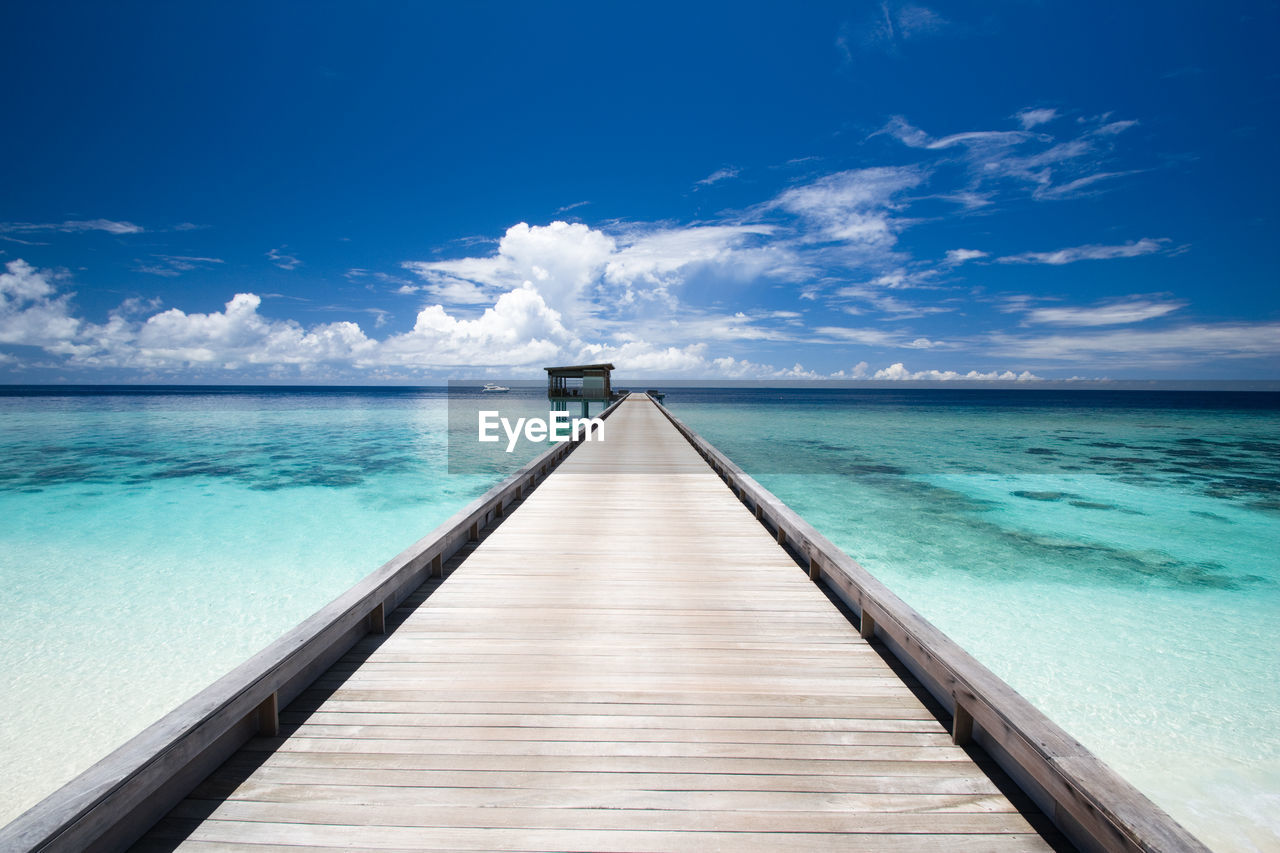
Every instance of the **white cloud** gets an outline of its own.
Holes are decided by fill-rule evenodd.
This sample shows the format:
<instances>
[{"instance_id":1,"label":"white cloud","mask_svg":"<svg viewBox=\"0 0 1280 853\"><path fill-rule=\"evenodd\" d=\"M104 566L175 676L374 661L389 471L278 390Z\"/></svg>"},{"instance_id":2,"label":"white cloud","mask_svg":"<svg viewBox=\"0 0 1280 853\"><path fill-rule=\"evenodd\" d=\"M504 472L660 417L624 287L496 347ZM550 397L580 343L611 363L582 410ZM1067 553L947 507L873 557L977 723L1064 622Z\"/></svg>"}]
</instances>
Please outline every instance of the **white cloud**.
<instances>
[{"instance_id":1,"label":"white cloud","mask_svg":"<svg viewBox=\"0 0 1280 853\"><path fill-rule=\"evenodd\" d=\"M940 197L951 198L972 209L989 204L1002 186L1029 187L1033 198L1044 200L1063 199L1100 191L1100 182L1143 171L1106 168L1114 148L1114 137L1137 123L1132 121L1109 121L1106 115L1080 121L1085 126L1074 138L1059 140L1050 134L1033 129L1057 118L1056 110L1032 109L1014 115L1023 129L967 131L940 137L934 137L912 125L903 116L894 116L878 133L887 133L911 148L942 152L961 149L942 160L962 165L969 174L969 186Z\"/></svg>"},{"instance_id":2,"label":"white cloud","mask_svg":"<svg viewBox=\"0 0 1280 853\"><path fill-rule=\"evenodd\" d=\"M546 226L531 226L523 222L510 227L499 243L496 254L488 257L428 262L407 262L403 265L428 282L428 292L439 299L449 295L465 295L473 305L481 295L492 298L498 294L522 287L526 281L533 284L549 306L568 318L578 319L594 314L591 290L618 246L613 238L584 224L555 221ZM472 288L458 288L469 283Z\"/></svg>"},{"instance_id":3,"label":"white cloud","mask_svg":"<svg viewBox=\"0 0 1280 853\"><path fill-rule=\"evenodd\" d=\"M922 5L883 0L858 29L859 41L864 45L894 52L905 42L940 33L948 27L949 22L935 11ZM852 60L853 30L846 24L841 27L836 44L848 62Z\"/></svg>"},{"instance_id":4,"label":"white cloud","mask_svg":"<svg viewBox=\"0 0 1280 853\"><path fill-rule=\"evenodd\" d=\"M38 346L60 351L63 344L78 333L82 322L69 314L69 296L55 296L54 274L47 271L37 271L23 260L17 259L6 263L6 272L0 274L0 343L15 345Z\"/></svg>"},{"instance_id":5,"label":"white cloud","mask_svg":"<svg viewBox=\"0 0 1280 853\"><path fill-rule=\"evenodd\" d=\"M741 170L732 166L727 166L717 170L706 177L695 182L697 187L709 186L723 181L735 178L740 174Z\"/></svg>"},{"instance_id":6,"label":"white cloud","mask_svg":"<svg viewBox=\"0 0 1280 853\"><path fill-rule=\"evenodd\" d=\"M915 336L905 331L893 331L875 328L861 328L830 326L823 326L813 330L818 334L832 341L862 344L868 346L916 349L928 349L947 346L943 342L931 340L925 337Z\"/></svg>"},{"instance_id":7,"label":"white cloud","mask_svg":"<svg viewBox=\"0 0 1280 853\"><path fill-rule=\"evenodd\" d=\"M909 147L930 150L941 150L963 145L978 148L1008 147L1039 138L1035 135L1019 131L978 131L962 132L939 138L932 137L920 129L913 126L902 116L895 116L878 132L890 134Z\"/></svg>"},{"instance_id":8,"label":"white cloud","mask_svg":"<svg viewBox=\"0 0 1280 853\"><path fill-rule=\"evenodd\" d=\"M1169 240L1163 238L1159 239L1145 238L1120 245L1105 245L1093 244L1056 250L1047 252L1029 252L997 258L999 263L1039 264L1062 265L1084 260L1100 260L1122 258L1130 258L1160 252Z\"/></svg>"},{"instance_id":9,"label":"white cloud","mask_svg":"<svg viewBox=\"0 0 1280 853\"><path fill-rule=\"evenodd\" d=\"M1029 371L1017 373L1010 370L983 372L971 370L963 374L953 370L940 371L935 369L910 372L903 363L899 362L875 372L871 378L877 380L904 381L1018 381L1026 382L1042 379Z\"/></svg>"},{"instance_id":10,"label":"white cloud","mask_svg":"<svg viewBox=\"0 0 1280 853\"><path fill-rule=\"evenodd\" d=\"M984 251L971 249L953 249L946 252L944 263L948 265L959 265L969 261L989 257L988 253Z\"/></svg>"},{"instance_id":11,"label":"white cloud","mask_svg":"<svg viewBox=\"0 0 1280 853\"><path fill-rule=\"evenodd\" d=\"M928 305L916 302L911 302L870 287L856 285L839 288L833 292L833 304L839 305L841 299L850 299L873 308L896 319L905 319L949 312L956 309L952 305ZM904 286L893 284L894 278L890 276L888 282L882 277L873 283L892 288ZM842 306L842 310L855 315L865 313L861 309Z\"/></svg>"},{"instance_id":12,"label":"white cloud","mask_svg":"<svg viewBox=\"0 0 1280 853\"><path fill-rule=\"evenodd\" d=\"M1165 316L1186 306L1186 302L1131 298L1126 300L1112 301L1088 307L1049 307L1030 309L1024 319L1029 323L1069 326L1098 326L1134 323Z\"/></svg>"},{"instance_id":13,"label":"white cloud","mask_svg":"<svg viewBox=\"0 0 1280 853\"><path fill-rule=\"evenodd\" d=\"M492 256L403 264L426 281L425 291L446 304L484 304L498 294L529 283L574 326L602 313L612 314L646 305L668 309L675 307L677 289L698 270L713 269L723 279L748 280L786 270L794 258L784 249L756 245L777 229L766 224L735 224L682 227L635 226L615 236L579 223L555 222L543 227L520 223L508 229Z\"/></svg>"},{"instance_id":14,"label":"white cloud","mask_svg":"<svg viewBox=\"0 0 1280 853\"><path fill-rule=\"evenodd\" d=\"M276 266L285 270L293 270L300 266L302 263L298 258L283 251L288 246L282 246L277 249L272 249L265 254L272 262Z\"/></svg>"},{"instance_id":15,"label":"white cloud","mask_svg":"<svg viewBox=\"0 0 1280 853\"><path fill-rule=\"evenodd\" d=\"M896 233L903 225L890 214L900 206L896 199L899 194L922 183L927 174L916 167L877 167L865 169L844 171L823 177L811 183L784 191L769 205L795 214L817 230L812 238L850 243L875 248L890 248L896 240Z\"/></svg>"},{"instance_id":16,"label":"white cloud","mask_svg":"<svg viewBox=\"0 0 1280 853\"><path fill-rule=\"evenodd\" d=\"M91 220L67 220L60 223L0 223L0 233L25 233L48 232L76 233L91 231L100 231L117 235L144 233L146 229L133 223L125 221L114 221L100 218Z\"/></svg>"},{"instance_id":17,"label":"white cloud","mask_svg":"<svg viewBox=\"0 0 1280 853\"><path fill-rule=\"evenodd\" d=\"M219 265L224 263L223 259L204 257L164 255L162 254L153 254L150 261L135 260L135 271L165 277L176 277L185 272L214 265Z\"/></svg>"},{"instance_id":18,"label":"white cloud","mask_svg":"<svg viewBox=\"0 0 1280 853\"><path fill-rule=\"evenodd\" d=\"M1072 362L1109 367L1175 367L1219 359L1236 359L1280 356L1280 322L1237 323L1197 323L1156 330L1126 329L1095 333L1040 335L1015 335L997 333L990 336L983 346L987 352L1027 360Z\"/></svg>"},{"instance_id":19,"label":"white cloud","mask_svg":"<svg viewBox=\"0 0 1280 853\"><path fill-rule=\"evenodd\" d=\"M470 320L455 318L439 305L428 306L418 313L413 331L389 337L377 350L358 362L412 366L419 365L486 365L519 366L544 362L555 357L571 336L562 323L560 313L549 306L534 287L522 287L503 294L478 318Z\"/></svg>"},{"instance_id":20,"label":"white cloud","mask_svg":"<svg viewBox=\"0 0 1280 853\"><path fill-rule=\"evenodd\" d=\"M1028 108L1017 112L1015 116L1025 131L1037 126L1051 122L1059 117L1057 110L1052 108Z\"/></svg>"}]
</instances>

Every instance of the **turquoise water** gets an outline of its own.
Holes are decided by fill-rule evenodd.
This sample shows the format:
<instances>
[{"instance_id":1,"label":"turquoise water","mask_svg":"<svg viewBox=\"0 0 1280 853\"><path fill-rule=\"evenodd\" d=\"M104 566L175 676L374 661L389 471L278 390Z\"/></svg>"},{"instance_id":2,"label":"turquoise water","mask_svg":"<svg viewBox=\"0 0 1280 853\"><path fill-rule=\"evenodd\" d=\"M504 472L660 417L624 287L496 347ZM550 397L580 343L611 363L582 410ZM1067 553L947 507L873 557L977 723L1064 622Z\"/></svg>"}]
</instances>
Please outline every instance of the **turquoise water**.
<instances>
[{"instance_id":1,"label":"turquoise water","mask_svg":"<svg viewBox=\"0 0 1280 853\"><path fill-rule=\"evenodd\" d=\"M1222 850L1275 850L1280 829L1280 544L1280 403L1273 394L1241 396L947 391L884 392L675 389L666 398L672 409L1207 842ZM311 613L444 520L533 452L527 445L511 457L446 453L447 398L442 390L309 390L177 389L106 393L86 390L39 394L0 391L0 650L0 708L0 821L10 819ZM505 413L541 413L541 395L517 393L500 401Z\"/></svg>"},{"instance_id":2,"label":"turquoise water","mask_svg":"<svg viewBox=\"0 0 1280 853\"><path fill-rule=\"evenodd\" d=\"M446 462L446 395L440 390L257 392L206 389L152 393L76 393L18 396L0 394L0 608L0 704L6 715L0 734L0 824L6 822L261 648L431 530L499 479L505 471L492 465L483 475L449 475ZM503 462L508 470L524 461L519 452Z\"/></svg>"},{"instance_id":3,"label":"turquoise water","mask_svg":"<svg viewBox=\"0 0 1280 853\"><path fill-rule=\"evenodd\" d=\"M1140 393L743 391L675 389L666 404L683 419L1205 841L1220 850L1280 850L1280 565L1280 402L1272 395L1230 396Z\"/></svg>"}]
</instances>

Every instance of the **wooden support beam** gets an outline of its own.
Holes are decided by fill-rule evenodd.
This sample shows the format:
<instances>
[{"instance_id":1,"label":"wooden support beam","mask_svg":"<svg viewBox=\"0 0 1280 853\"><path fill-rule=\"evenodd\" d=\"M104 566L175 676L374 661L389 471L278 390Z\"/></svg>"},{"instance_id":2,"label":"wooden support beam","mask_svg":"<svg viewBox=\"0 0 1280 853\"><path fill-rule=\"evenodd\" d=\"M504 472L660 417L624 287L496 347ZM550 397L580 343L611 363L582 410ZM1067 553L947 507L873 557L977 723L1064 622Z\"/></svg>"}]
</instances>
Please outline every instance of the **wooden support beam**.
<instances>
[{"instance_id":1,"label":"wooden support beam","mask_svg":"<svg viewBox=\"0 0 1280 853\"><path fill-rule=\"evenodd\" d=\"M965 746L971 741L974 721L972 715L957 699L953 716L952 739L957 746Z\"/></svg>"},{"instance_id":2,"label":"wooden support beam","mask_svg":"<svg viewBox=\"0 0 1280 853\"><path fill-rule=\"evenodd\" d=\"M874 639L876 623L864 605L860 617L860 622L859 633L862 638L869 641Z\"/></svg>"},{"instance_id":3,"label":"wooden support beam","mask_svg":"<svg viewBox=\"0 0 1280 853\"><path fill-rule=\"evenodd\" d=\"M369 624L370 633L379 634L386 634L385 602L380 602L370 611Z\"/></svg>"},{"instance_id":4,"label":"wooden support beam","mask_svg":"<svg viewBox=\"0 0 1280 853\"><path fill-rule=\"evenodd\" d=\"M279 735L280 728L279 723L278 692L272 692L257 708L258 731L260 736L275 737Z\"/></svg>"},{"instance_id":5,"label":"wooden support beam","mask_svg":"<svg viewBox=\"0 0 1280 853\"><path fill-rule=\"evenodd\" d=\"M433 556L430 562L430 566L429 577L435 578L439 578L443 576L443 555L439 554Z\"/></svg>"}]
</instances>

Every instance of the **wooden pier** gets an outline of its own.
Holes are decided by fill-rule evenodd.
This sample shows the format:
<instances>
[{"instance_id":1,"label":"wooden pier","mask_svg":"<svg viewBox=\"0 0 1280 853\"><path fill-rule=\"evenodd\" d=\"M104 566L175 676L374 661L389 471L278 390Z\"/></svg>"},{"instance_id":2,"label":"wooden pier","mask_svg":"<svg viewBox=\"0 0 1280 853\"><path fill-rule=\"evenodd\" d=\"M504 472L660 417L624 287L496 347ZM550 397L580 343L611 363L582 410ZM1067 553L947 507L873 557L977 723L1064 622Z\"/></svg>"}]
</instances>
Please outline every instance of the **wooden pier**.
<instances>
[{"instance_id":1,"label":"wooden pier","mask_svg":"<svg viewBox=\"0 0 1280 853\"><path fill-rule=\"evenodd\" d=\"M909 620L919 616L846 565L823 538L645 395L633 395L608 411L606 440L552 450L303 627L282 650L230 676L221 690L93 770L0 833L3 849L123 848L143 834L137 849L353 850L705 850L980 851L1073 849L1199 850L1194 839L978 664Z\"/></svg>"}]
</instances>

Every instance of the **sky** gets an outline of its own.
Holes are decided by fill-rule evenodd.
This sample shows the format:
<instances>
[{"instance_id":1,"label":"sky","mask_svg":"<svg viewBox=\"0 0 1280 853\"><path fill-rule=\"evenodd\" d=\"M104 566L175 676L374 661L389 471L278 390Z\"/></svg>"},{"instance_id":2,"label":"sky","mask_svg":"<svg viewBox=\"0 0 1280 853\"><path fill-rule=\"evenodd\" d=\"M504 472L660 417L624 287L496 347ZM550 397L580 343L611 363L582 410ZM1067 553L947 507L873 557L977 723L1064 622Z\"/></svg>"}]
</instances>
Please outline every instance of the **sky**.
<instances>
[{"instance_id":1,"label":"sky","mask_svg":"<svg viewBox=\"0 0 1280 853\"><path fill-rule=\"evenodd\" d=\"M460 376L535 377L545 365L612 361L627 378L762 379L1280 379L1280 266L1277 262L1278 3L934 2L753 3L75 3L51 1L0 6L3 130L0 147L0 383L426 384Z\"/></svg>"}]
</instances>

